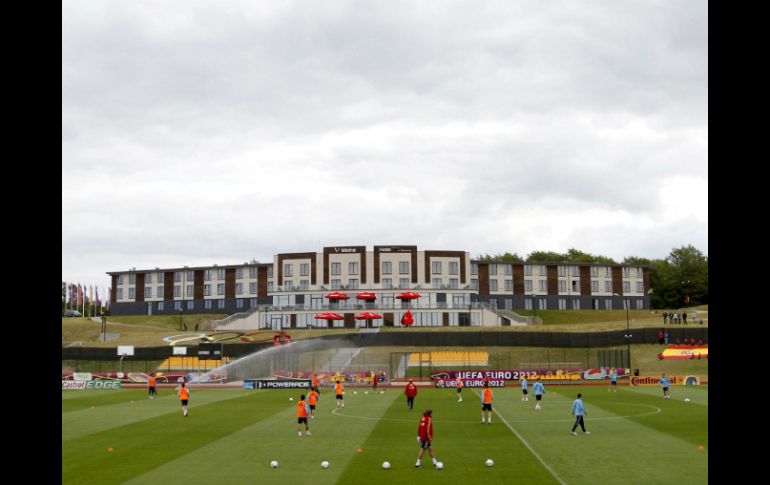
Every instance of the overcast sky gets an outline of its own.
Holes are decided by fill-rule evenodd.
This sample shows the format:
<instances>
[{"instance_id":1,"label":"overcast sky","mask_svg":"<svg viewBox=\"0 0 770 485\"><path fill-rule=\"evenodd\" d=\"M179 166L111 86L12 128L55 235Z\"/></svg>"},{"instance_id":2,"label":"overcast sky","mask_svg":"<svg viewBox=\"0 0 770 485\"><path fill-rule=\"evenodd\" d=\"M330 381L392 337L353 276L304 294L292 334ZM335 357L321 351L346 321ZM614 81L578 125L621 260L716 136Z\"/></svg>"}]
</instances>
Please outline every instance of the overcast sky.
<instances>
[{"instance_id":1,"label":"overcast sky","mask_svg":"<svg viewBox=\"0 0 770 485\"><path fill-rule=\"evenodd\" d=\"M131 1L72 0L62 3L62 280L108 286L107 271L269 261L279 252L319 251L325 245L416 244L420 250L466 250L475 255L515 252L523 257L535 250L565 251L571 247L621 260L626 256L665 258L673 248L691 244L708 255L708 18L706 1L685 1L377 1Z\"/></svg>"}]
</instances>

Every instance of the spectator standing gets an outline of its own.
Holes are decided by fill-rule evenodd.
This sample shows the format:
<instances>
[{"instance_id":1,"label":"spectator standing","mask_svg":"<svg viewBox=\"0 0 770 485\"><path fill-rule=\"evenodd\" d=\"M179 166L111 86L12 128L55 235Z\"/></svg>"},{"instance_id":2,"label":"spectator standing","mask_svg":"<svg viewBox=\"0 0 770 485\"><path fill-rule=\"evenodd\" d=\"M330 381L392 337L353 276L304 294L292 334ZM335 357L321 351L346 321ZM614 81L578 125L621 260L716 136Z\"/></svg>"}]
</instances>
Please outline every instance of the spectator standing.
<instances>
[{"instance_id":1,"label":"spectator standing","mask_svg":"<svg viewBox=\"0 0 770 485\"><path fill-rule=\"evenodd\" d=\"M665 330L664 333L664 344L667 345L668 345L669 341L669 337L670 335L668 330Z\"/></svg>"},{"instance_id":2,"label":"spectator standing","mask_svg":"<svg viewBox=\"0 0 770 485\"><path fill-rule=\"evenodd\" d=\"M660 330L658 334L659 345L660 344L662 345L664 342L664 331L662 330Z\"/></svg>"},{"instance_id":3,"label":"spectator standing","mask_svg":"<svg viewBox=\"0 0 770 485\"><path fill-rule=\"evenodd\" d=\"M682 315L683 324L687 325L687 316L686 312L683 312Z\"/></svg>"},{"instance_id":4,"label":"spectator standing","mask_svg":"<svg viewBox=\"0 0 770 485\"><path fill-rule=\"evenodd\" d=\"M669 323L668 320L669 315L668 312L664 312L663 314L664 324Z\"/></svg>"}]
</instances>

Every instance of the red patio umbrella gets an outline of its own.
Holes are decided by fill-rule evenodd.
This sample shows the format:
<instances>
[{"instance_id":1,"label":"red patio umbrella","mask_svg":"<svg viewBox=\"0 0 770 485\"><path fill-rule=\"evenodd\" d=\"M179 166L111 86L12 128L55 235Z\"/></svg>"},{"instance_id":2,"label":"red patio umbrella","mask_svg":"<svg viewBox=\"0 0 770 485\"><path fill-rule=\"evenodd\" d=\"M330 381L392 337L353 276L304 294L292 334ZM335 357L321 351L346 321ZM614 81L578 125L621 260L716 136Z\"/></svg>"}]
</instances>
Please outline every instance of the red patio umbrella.
<instances>
[{"instance_id":1,"label":"red patio umbrella","mask_svg":"<svg viewBox=\"0 0 770 485\"><path fill-rule=\"evenodd\" d=\"M402 317L401 321L402 325L407 326L411 326L414 324L414 320L412 314L408 310L405 315Z\"/></svg>"},{"instance_id":2,"label":"red patio umbrella","mask_svg":"<svg viewBox=\"0 0 770 485\"><path fill-rule=\"evenodd\" d=\"M381 319L382 317L383 316L370 312L366 312L361 314L354 317L355 319L360 320L367 320L367 327L371 327L371 320L374 319Z\"/></svg>"},{"instance_id":3,"label":"red patio umbrella","mask_svg":"<svg viewBox=\"0 0 770 485\"><path fill-rule=\"evenodd\" d=\"M417 293L409 291L407 291L395 297L395 298L404 300L408 300L417 299L421 297L421 295Z\"/></svg>"},{"instance_id":4,"label":"red patio umbrella","mask_svg":"<svg viewBox=\"0 0 770 485\"><path fill-rule=\"evenodd\" d=\"M335 291L327 295L325 295L325 298L327 298L331 300L346 300L350 298L348 296L337 291Z\"/></svg>"},{"instance_id":5,"label":"red patio umbrella","mask_svg":"<svg viewBox=\"0 0 770 485\"><path fill-rule=\"evenodd\" d=\"M344 317L335 313L329 312L314 316L315 319L336 320L344 320Z\"/></svg>"},{"instance_id":6,"label":"red patio umbrella","mask_svg":"<svg viewBox=\"0 0 770 485\"><path fill-rule=\"evenodd\" d=\"M362 292L356 296L356 299L365 300L374 300L376 299L376 295L374 293L368 292Z\"/></svg>"}]
</instances>

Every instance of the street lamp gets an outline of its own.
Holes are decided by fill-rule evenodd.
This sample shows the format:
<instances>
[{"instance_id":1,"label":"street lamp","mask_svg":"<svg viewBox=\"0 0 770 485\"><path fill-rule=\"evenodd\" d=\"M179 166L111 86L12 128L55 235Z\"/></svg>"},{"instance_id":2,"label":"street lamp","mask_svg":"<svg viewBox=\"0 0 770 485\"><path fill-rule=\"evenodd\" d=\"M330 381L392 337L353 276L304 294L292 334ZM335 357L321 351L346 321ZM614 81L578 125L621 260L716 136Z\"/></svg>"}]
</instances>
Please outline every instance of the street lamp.
<instances>
[{"instance_id":1,"label":"street lamp","mask_svg":"<svg viewBox=\"0 0 770 485\"><path fill-rule=\"evenodd\" d=\"M631 358L630 360L631 349L630 345L631 345L632 334L630 333L629 312L629 306L627 301L621 300L624 304L626 311L627 332L624 336L627 342L627 365L630 372L631 364ZM613 293L614 296L620 296L619 294Z\"/></svg>"}]
</instances>

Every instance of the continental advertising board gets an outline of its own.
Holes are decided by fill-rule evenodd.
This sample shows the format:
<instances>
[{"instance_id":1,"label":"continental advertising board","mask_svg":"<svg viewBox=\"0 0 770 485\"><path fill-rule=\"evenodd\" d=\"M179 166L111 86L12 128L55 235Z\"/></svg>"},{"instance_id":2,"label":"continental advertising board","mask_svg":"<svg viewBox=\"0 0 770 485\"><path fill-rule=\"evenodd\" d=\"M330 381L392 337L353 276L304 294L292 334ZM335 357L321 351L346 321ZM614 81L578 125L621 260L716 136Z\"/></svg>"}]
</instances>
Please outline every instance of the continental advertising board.
<instances>
[{"instance_id":1,"label":"continental advertising board","mask_svg":"<svg viewBox=\"0 0 770 485\"><path fill-rule=\"evenodd\" d=\"M693 385L700 385L701 379L699 375L688 375L684 376L680 375L675 375L671 376L667 376L672 386ZM661 376L632 376L630 379L630 385L639 387L650 386L655 386L659 387L661 386L660 382Z\"/></svg>"}]
</instances>

